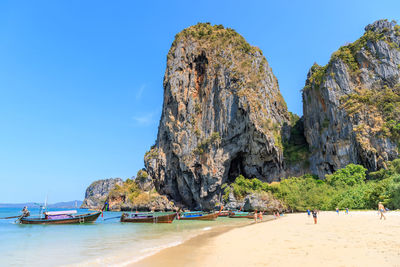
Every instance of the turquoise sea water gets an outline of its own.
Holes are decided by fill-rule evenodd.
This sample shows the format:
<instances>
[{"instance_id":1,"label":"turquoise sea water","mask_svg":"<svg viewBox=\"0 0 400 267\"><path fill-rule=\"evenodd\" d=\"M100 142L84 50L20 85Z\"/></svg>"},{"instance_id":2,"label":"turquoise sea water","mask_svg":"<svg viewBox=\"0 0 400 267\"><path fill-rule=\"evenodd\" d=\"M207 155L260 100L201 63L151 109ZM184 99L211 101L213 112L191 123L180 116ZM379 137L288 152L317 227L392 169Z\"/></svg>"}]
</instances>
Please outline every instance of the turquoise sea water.
<instances>
[{"instance_id":1,"label":"turquoise sea water","mask_svg":"<svg viewBox=\"0 0 400 267\"><path fill-rule=\"evenodd\" d=\"M14 219L0 220L0 266L122 266L127 265L167 247L177 245L190 238L216 227L231 225L247 224L252 220L244 219L232 219L221 217L214 221L174 221L170 224L140 224L120 223L118 219L104 220L105 219L121 215L121 212L104 212L104 218L100 217L94 224L70 225L25 225L15 224ZM20 213L20 209L0 208L0 217L12 216ZM39 210L31 210L31 215L37 215ZM86 210L79 210L79 212L86 212Z\"/></svg>"}]
</instances>

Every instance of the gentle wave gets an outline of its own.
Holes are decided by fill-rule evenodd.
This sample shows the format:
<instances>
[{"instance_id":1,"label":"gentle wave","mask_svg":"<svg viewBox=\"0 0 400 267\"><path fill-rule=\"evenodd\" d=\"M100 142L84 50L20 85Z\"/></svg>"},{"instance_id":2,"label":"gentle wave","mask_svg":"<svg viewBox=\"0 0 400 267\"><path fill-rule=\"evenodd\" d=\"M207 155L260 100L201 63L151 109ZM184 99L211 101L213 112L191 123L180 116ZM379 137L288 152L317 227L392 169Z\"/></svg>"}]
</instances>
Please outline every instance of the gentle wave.
<instances>
[{"instance_id":1,"label":"gentle wave","mask_svg":"<svg viewBox=\"0 0 400 267\"><path fill-rule=\"evenodd\" d=\"M127 260L121 261L121 255L115 255L107 257L99 258L92 260L74 264L64 265L64 267L76 267L99 266L113 266L111 267L127 266L134 263L144 259L157 253L162 250L179 245L183 243L183 241L175 241L167 244L162 245L155 247L143 249L139 251L137 256L132 256Z\"/></svg>"},{"instance_id":2,"label":"gentle wave","mask_svg":"<svg viewBox=\"0 0 400 267\"><path fill-rule=\"evenodd\" d=\"M139 257L135 258L131 260L117 265L112 265L115 266L126 266L133 263L137 262L143 259L153 255L164 249L166 249L172 247L177 246L183 243L183 241L177 241L169 244L164 245L149 249L145 249L141 252L145 251L146 253L146 254Z\"/></svg>"}]
</instances>

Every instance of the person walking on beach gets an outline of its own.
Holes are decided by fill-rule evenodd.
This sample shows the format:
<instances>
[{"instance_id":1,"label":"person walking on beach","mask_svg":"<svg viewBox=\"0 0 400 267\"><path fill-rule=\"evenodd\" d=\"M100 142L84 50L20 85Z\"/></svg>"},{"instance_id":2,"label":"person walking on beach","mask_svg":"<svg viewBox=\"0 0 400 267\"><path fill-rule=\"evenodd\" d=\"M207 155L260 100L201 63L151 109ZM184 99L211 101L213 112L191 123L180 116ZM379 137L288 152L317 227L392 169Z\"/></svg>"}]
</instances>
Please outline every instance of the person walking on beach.
<instances>
[{"instance_id":1,"label":"person walking on beach","mask_svg":"<svg viewBox=\"0 0 400 267\"><path fill-rule=\"evenodd\" d=\"M261 222L263 219L263 213L260 211L258 215L258 218Z\"/></svg>"},{"instance_id":2,"label":"person walking on beach","mask_svg":"<svg viewBox=\"0 0 400 267\"><path fill-rule=\"evenodd\" d=\"M381 217L380 215L380 221L383 217L384 219L385 221L386 219L386 218L383 213L385 212L385 208L383 204L381 203L383 202L379 202L378 205L378 209L380 213Z\"/></svg>"},{"instance_id":3,"label":"person walking on beach","mask_svg":"<svg viewBox=\"0 0 400 267\"><path fill-rule=\"evenodd\" d=\"M347 215L349 213L349 209L347 207L345 212L346 212Z\"/></svg>"},{"instance_id":4,"label":"person walking on beach","mask_svg":"<svg viewBox=\"0 0 400 267\"><path fill-rule=\"evenodd\" d=\"M308 218L309 216L310 218L311 213L310 209L307 209Z\"/></svg>"},{"instance_id":5,"label":"person walking on beach","mask_svg":"<svg viewBox=\"0 0 400 267\"><path fill-rule=\"evenodd\" d=\"M337 206L336 210L338 216L339 214L339 208Z\"/></svg>"},{"instance_id":6,"label":"person walking on beach","mask_svg":"<svg viewBox=\"0 0 400 267\"><path fill-rule=\"evenodd\" d=\"M312 215L314 220L314 224L317 224L317 211L315 208L312 212Z\"/></svg>"},{"instance_id":7,"label":"person walking on beach","mask_svg":"<svg viewBox=\"0 0 400 267\"><path fill-rule=\"evenodd\" d=\"M254 212L254 220L256 224L257 222L257 220L258 214L256 209Z\"/></svg>"}]
</instances>

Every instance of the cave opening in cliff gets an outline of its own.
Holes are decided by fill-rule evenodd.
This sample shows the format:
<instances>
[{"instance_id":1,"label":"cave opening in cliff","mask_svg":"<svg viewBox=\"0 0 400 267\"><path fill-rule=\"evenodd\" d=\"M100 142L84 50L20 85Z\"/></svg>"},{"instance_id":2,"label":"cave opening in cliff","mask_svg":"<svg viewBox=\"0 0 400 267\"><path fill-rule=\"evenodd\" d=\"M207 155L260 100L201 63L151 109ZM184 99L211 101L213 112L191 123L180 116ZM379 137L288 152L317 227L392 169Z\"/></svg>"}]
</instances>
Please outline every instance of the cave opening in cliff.
<instances>
[{"instance_id":1,"label":"cave opening in cliff","mask_svg":"<svg viewBox=\"0 0 400 267\"><path fill-rule=\"evenodd\" d=\"M205 78L208 61L208 60L204 51L202 51L202 53L194 59L195 67L195 87L198 92L199 90L203 84Z\"/></svg>"},{"instance_id":2,"label":"cave opening in cliff","mask_svg":"<svg viewBox=\"0 0 400 267\"><path fill-rule=\"evenodd\" d=\"M227 182L229 183L233 183L238 176L241 175L245 176L246 177L244 170L243 161L244 163L244 153L239 153L232 159L230 164L228 174L228 178Z\"/></svg>"},{"instance_id":3,"label":"cave opening in cliff","mask_svg":"<svg viewBox=\"0 0 400 267\"><path fill-rule=\"evenodd\" d=\"M335 169L333 165L328 162L326 162L325 172L328 173L332 174L333 173L335 172Z\"/></svg>"}]
</instances>

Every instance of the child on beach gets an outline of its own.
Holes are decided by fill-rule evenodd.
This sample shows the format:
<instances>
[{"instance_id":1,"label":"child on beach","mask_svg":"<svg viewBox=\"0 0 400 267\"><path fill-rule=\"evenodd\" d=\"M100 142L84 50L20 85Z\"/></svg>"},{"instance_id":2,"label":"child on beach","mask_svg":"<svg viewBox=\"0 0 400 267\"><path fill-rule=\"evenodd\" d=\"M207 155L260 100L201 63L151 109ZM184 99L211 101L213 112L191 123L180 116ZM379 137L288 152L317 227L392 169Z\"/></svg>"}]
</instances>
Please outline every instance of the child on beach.
<instances>
[{"instance_id":1,"label":"child on beach","mask_svg":"<svg viewBox=\"0 0 400 267\"><path fill-rule=\"evenodd\" d=\"M254 219L255 223L257 223L257 219L258 215L257 214L257 210L255 210L254 213Z\"/></svg>"},{"instance_id":2,"label":"child on beach","mask_svg":"<svg viewBox=\"0 0 400 267\"><path fill-rule=\"evenodd\" d=\"M261 222L263 219L263 215L261 211L260 211L258 215L258 218Z\"/></svg>"},{"instance_id":3,"label":"child on beach","mask_svg":"<svg viewBox=\"0 0 400 267\"><path fill-rule=\"evenodd\" d=\"M308 208L307 211L308 217L310 217L311 213L311 212Z\"/></svg>"},{"instance_id":4,"label":"child on beach","mask_svg":"<svg viewBox=\"0 0 400 267\"><path fill-rule=\"evenodd\" d=\"M317 211L315 208L312 212L312 215L314 220L314 224L317 224Z\"/></svg>"},{"instance_id":5,"label":"child on beach","mask_svg":"<svg viewBox=\"0 0 400 267\"><path fill-rule=\"evenodd\" d=\"M347 207L345 212L346 212L347 215L349 213L349 209Z\"/></svg>"},{"instance_id":6,"label":"child on beach","mask_svg":"<svg viewBox=\"0 0 400 267\"><path fill-rule=\"evenodd\" d=\"M336 208L337 215L339 215L339 208Z\"/></svg>"}]
</instances>

